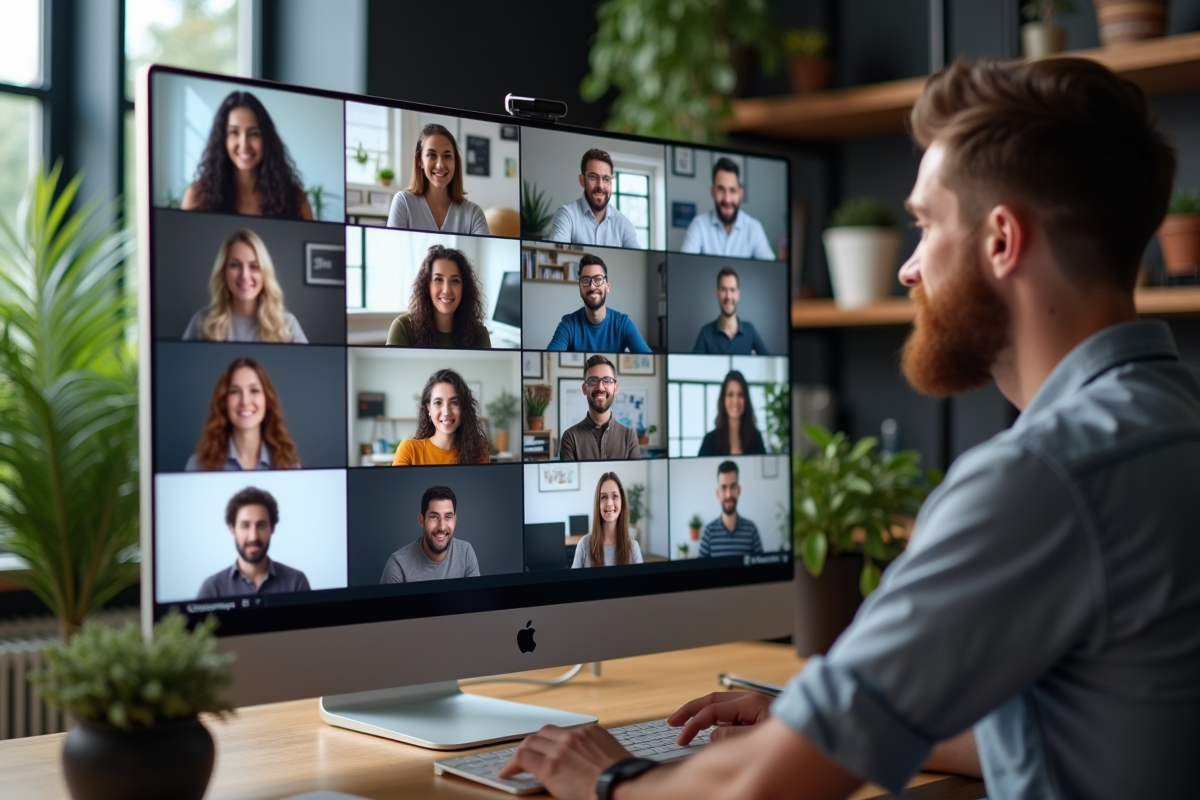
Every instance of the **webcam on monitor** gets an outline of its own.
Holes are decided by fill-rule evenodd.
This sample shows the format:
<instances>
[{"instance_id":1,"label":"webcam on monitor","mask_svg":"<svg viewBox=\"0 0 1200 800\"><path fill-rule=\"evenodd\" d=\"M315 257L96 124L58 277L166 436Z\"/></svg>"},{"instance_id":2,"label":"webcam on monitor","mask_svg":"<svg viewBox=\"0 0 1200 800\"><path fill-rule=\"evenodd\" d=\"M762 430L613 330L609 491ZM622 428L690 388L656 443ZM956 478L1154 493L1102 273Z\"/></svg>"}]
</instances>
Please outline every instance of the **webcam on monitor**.
<instances>
[{"instance_id":1,"label":"webcam on monitor","mask_svg":"<svg viewBox=\"0 0 1200 800\"><path fill-rule=\"evenodd\" d=\"M513 116L550 121L556 121L568 114L568 105L564 102L554 100L515 96L511 93L505 96L504 106L507 113Z\"/></svg>"}]
</instances>

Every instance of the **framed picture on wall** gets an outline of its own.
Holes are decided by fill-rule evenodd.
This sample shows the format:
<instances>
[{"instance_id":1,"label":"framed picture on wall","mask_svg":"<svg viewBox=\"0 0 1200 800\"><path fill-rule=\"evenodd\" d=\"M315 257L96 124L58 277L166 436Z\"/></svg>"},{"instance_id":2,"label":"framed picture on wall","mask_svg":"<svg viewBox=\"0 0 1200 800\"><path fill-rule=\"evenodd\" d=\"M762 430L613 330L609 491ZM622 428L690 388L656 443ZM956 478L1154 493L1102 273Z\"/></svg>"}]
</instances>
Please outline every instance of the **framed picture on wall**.
<instances>
[{"instance_id":1,"label":"framed picture on wall","mask_svg":"<svg viewBox=\"0 0 1200 800\"><path fill-rule=\"evenodd\" d=\"M490 138L467 135L466 151L467 175L490 176Z\"/></svg>"},{"instance_id":2,"label":"framed picture on wall","mask_svg":"<svg viewBox=\"0 0 1200 800\"><path fill-rule=\"evenodd\" d=\"M675 146L673 149L672 171L674 175L686 177L691 177L695 176L695 152L693 148Z\"/></svg>"},{"instance_id":3,"label":"framed picture on wall","mask_svg":"<svg viewBox=\"0 0 1200 800\"><path fill-rule=\"evenodd\" d=\"M309 242L305 244L305 283L311 285L344 286L346 274L345 263L345 245Z\"/></svg>"},{"instance_id":4,"label":"framed picture on wall","mask_svg":"<svg viewBox=\"0 0 1200 800\"><path fill-rule=\"evenodd\" d=\"M654 376L655 372L654 356L647 354L639 354L626 353L618 355L617 368L618 375Z\"/></svg>"},{"instance_id":5,"label":"framed picture on wall","mask_svg":"<svg viewBox=\"0 0 1200 800\"><path fill-rule=\"evenodd\" d=\"M560 463L542 464L538 465L538 492L580 491L580 483L579 464L575 462L558 462Z\"/></svg>"},{"instance_id":6,"label":"framed picture on wall","mask_svg":"<svg viewBox=\"0 0 1200 800\"><path fill-rule=\"evenodd\" d=\"M522 378L543 379L543 360L541 352L534 352L526 351L522 353Z\"/></svg>"},{"instance_id":7,"label":"framed picture on wall","mask_svg":"<svg viewBox=\"0 0 1200 800\"><path fill-rule=\"evenodd\" d=\"M519 136L517 125L500 125L500 136L501 140L512 141L517 141Z\"/></svg>"},{"instance_id":8,"label":"framed picture on wall","mask_svg":"<svg viewBox=\"0 0 1200 800\"><path fill-rule=\"evenodd\" d=\"M582 352L560 352L559 357L559 366L563 368L578 368L582 369L585 365L586 361L586 354Z\"/></svg>"}]
</instances>

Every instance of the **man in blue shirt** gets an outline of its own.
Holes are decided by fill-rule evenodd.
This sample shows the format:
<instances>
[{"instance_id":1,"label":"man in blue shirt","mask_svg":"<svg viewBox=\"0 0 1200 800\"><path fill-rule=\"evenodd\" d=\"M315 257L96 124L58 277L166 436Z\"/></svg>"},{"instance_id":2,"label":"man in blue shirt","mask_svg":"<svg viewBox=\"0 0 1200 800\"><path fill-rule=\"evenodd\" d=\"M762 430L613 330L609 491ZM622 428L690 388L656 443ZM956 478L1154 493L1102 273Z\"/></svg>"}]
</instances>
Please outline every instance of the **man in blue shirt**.
<instances>
[{"instance_id":1,"label":"man in blue shirt","mask_svg":"<svg viewBox=\"0 0 1200 800\"><path fill-rule=\"evenodd\" d=\"M633 225L619 210L609 206L615 177L613 162L608 152L598 149L590 149L582 156L579 182L584 191L578 200L560 207L552 220L550 240L577 244L645 249L638 241Z\"/></svg>"},{"instance_id":2,"label":"man in blue shirt","mask_svg":"<svg viewBox=\"0 0 1200 800\"><path fill-rule=\"evenodd\" d=\"M992 382L1022 413L1013 427L959 457L918 515L909 544L827 656L812 656L776 702L755 693L718 693L687 704L667 721L683 726L680 741L717 722L716 744L676 767L650 770L620 786L619 799L693 797L842 798L869 779L897 794L921 767L984 776L991 800L1178 798L1196 796L1195 753L1200 703L1200 539L1196 535L1195 483L1200 471L1200 374L1182 363L1166 324L1138 320L1133 290L1144 249L1165 214L1177 160L1136 85L1083 58L956 64L930 78L911 112L911 130L925 151L908 204L923 238L899 274L916 303L916 321L902 354L903 374L920 392L947 397ZM598 776L619 777L628 753L598 727L576 732L548 727L524 742L501 775L528 768L559 798L596 790Z\"/></svg>"},{"instance_id":3,"label":"man in blue shirt","mask_svg":"<svg viewBox=\"0 0 1200 800\"><path fill-rule=\"evenodd\" d=\"M739 276L732 267L723 267L717 275L717 296L720 312L718 319L703 326L698 334L692 353L732 355L768 355L767 349L751 322L737 317L737 308L740 298Z\"/></svg>"},{"instance_id":4,"label":"man in blue shirt","mask_svg":"<svg viewBox=\"0 0 1200 800\"><path fill-rule=\"evenodd\" d=\"M721 157L714 163L711 192L715 209L696 216L689 225L681 248L682 252L776 261L776 255L759 220L739 210L745 191L741 185L739 166L729 158Z\"/></svg>"},{"instance_id":5,"label":"man in blue shirt","mask_svg":"<svg viewBox=\"0 0 1200 800\"><path fill-rule=\"evenodd\" d=\"M606 298L611 288L608 278L607 267L601 258L588 253L580 259L580 295L584 303L584 307L562 317L547 347L550 351L621 352L650 353L650 349L628 316L618 311L606 307Z\"/></svg>"}]
</instances>

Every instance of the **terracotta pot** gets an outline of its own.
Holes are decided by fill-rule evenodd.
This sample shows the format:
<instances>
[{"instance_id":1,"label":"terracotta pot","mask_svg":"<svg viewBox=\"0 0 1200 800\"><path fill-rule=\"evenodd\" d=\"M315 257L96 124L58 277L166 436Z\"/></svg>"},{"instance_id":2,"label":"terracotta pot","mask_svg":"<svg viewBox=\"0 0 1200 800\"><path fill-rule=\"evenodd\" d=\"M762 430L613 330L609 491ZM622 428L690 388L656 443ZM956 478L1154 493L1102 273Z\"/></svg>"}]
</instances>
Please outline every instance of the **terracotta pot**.
<instances>
[{"instance_id":1,"label":"terracotta pot","mask_svg":"<svg viewBox=\"0 0 1200 800\"><path fill-rule=\"evenodd\" d=\"M1193 274L1200 266L1200 214L1175 214L1166 217L1158 230L1158 234L1162 249L1167 273L1171 275Z\"/></svg>"},{"instance_id":2,"label":"terracotta pot","mask_svg":"<svg viewBox=\"0 0 1200 800\"><path fill-rule=\"evenodd\" d=\"M1066 34L1064 29L1056 27L1048 27L1039 22L1021 25L1022 53L1025 58L1035 59L1044 57L1065 50Z\"/></svg>"},{"instance_id":3,"label":"terracotta pot","mask_svg":"<svg viewBox=\"0 0 1200 800\"><path fill-rule=\"evenodd\" d=\"M104 722L80 720L69 730L62 752L64 774L71 796L76 800L158 800L163 797L178 800L202 800L214 766L215 752L213 740L207 729L194 717L162 722L150 728L136 726L127 732Z\"/></svg>"},{"instance_id":4,"label":"terracotta pot","mask_svg":"<svg viewBox=\"0 0 1200 800\"><path fill-rule=\"evenodd\" d=\"M495 443L498 451L506 451L508 447L508 442L509 434L507 430L498 430L495 435Z\"/></svg>"},{"instance_id":5,"label":"terracotta pot","mask_svg":"<svg viewBox=\"0 0 1200 800\"><path fill-rule=\"evenodd\" d=\"M795 58L789 60L789 77L794 91L798 93L815 92L826 90L831 86L833 77L834 63L832 59L821 57Z\"/></svg>"},{"instance_id":6,"label":"terracotta pot","mask_svg":"<svg viewBox=\"0 0 1200 800\"><path fill-rule=\"evenodd\" d=\"M639 436L638 439L639 445L643 446L647 446L649 443L649 436Z\"/></svg>"},{"instance_id":7,"label":"terracotta pot","mask_svg":"<svg viewBox=\"0 0 1200 800\"><path fill-rule=\"evenodd\" d=\"M1100 38L1105 46L1118 45L1163 36L1166 30L1167 0L1095 0Z\"/></svg>"},{"instance_id":8,"label":"terracotta pot","mask_svg":"<svg viewBox=\"0 0 1200 800\"><path fill-rule=\"evenodd\" d=\"M382 186L388 187L392 186L393 178L380 178L380 182Z\"/></svg>"},{"instance_id":9,"label":"terracotta pot","mask_svg":"<svg viewBox=\"0 0 1200 800\"><path fill-rule=\"evenodd\" d=\"M813 578L798 556L795 565L795 579L797 606L793 630L793 643L800 657L826 653L843 631L850 625L863 599L859 589L859 581L864 559L858 555L844 555L827 559L820 578Z\"/></svg>"},{"instance_id":10,"label":"terracotta pot","mask_svg":"<svg viewBox=\"0 0 1200 800\"><path fill-rule=\"evenodd\" d=\"M529 417L527 421L528 423L528 430L535 431L543 430L544 423L544 419L543 415L538 417Z\"/></svg>"},{"instance_id":11,"label":"terracotta pot","mask_svg":"<svg viewBox=\"0 0 1200 800\"><path fill-rule=\"evenodd\" d=\"M699 541L701 532L701 528L697 527L689 528L689 535L691 541Z\"/></svg>"}]
</instances>

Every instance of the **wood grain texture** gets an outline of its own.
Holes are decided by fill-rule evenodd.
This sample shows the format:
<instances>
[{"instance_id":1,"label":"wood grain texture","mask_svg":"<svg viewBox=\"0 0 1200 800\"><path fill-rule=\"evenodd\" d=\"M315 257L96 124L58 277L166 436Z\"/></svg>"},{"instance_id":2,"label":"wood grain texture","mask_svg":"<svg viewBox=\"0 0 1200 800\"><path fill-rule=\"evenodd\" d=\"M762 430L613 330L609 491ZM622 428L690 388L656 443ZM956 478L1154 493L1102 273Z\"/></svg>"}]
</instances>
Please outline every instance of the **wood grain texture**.
<instances>
[{"instance_id":1,"label":"wood grain texture","mask_svg":"<svg viewBox=\"0 0 1200 800\"><path fill-rule=\"evenodd\" d=\"M319 720L315 699L242 708L236 717L226 722L208 721L217 744L217 766L207 797L211 800L271 800L311 791L334 790L377 800L420 797L501 799L507 795L452 777L434 777L432 761L468 752L439 753L326 725ZM666 716L688 700L719 689L717 673L730 672L782 684L804 664L788 646L760 643L739 643L605 662L599 679L586 670L567 685L555 688L499 683L468 687L471 692L596 715L606 728ZM59 763L63 734L0 742L0 784L4 800L69 800ZM922 773L911 785L935 792L934 785L961 786L961 779ZM853 796L857 800L886 797L882 788L866 786ZM524 675L546 678L556 675L558 670L541 670ZM952 794L945 800L961 800L982 795ZM920 800L931 800L939 795L920 794Z\"/></svg>"}]
</instances>

